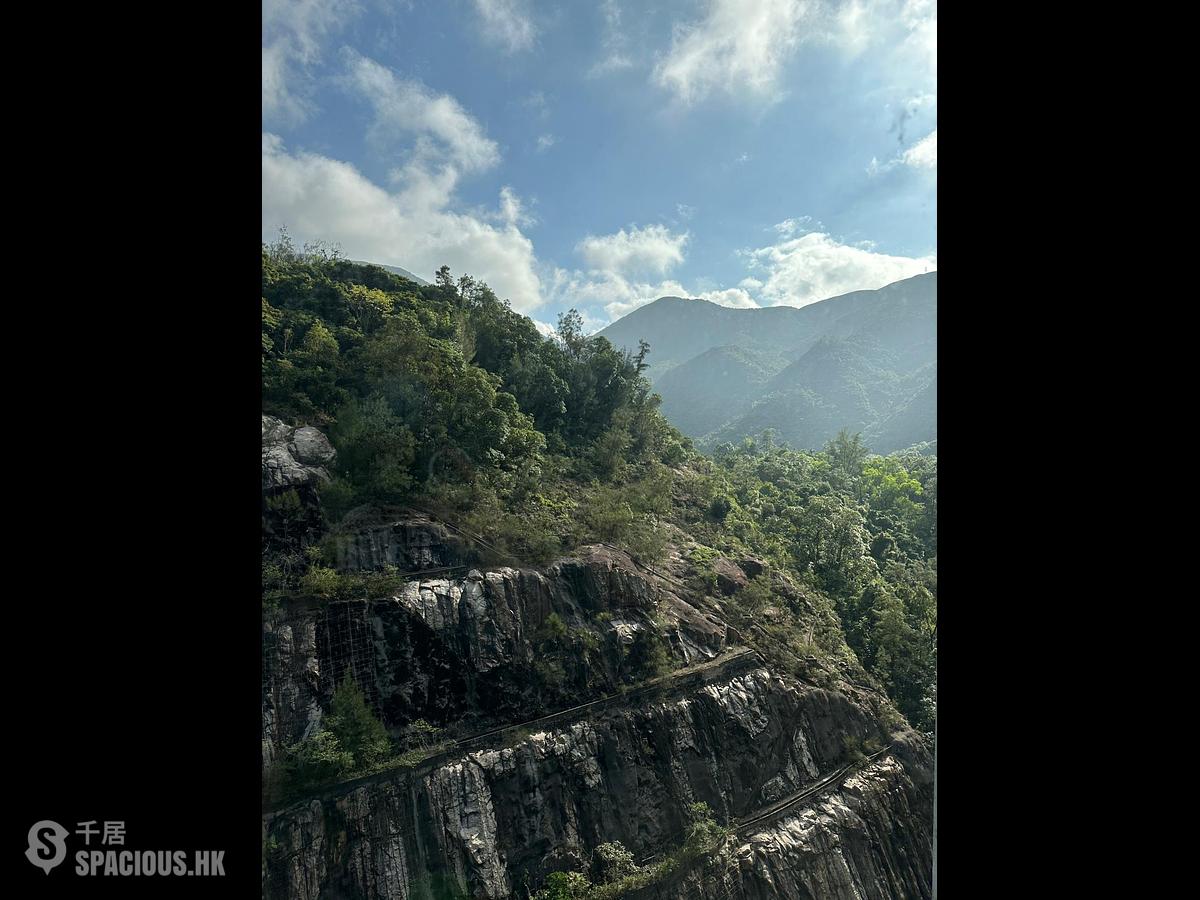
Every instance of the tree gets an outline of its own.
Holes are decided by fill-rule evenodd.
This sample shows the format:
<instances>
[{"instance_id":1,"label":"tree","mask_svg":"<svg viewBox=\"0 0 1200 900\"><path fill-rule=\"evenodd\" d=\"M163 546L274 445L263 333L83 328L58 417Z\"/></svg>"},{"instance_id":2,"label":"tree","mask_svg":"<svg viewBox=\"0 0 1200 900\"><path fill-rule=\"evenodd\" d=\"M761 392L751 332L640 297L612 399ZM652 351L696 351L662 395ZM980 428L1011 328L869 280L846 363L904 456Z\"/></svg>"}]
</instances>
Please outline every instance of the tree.
<instances>
[{"instance_id":1,"label":"tree","mask_svg":"<svg viewBox=\"0 0 1200 900\"><path fill-rule=\"evenodd\" d=\"M364 335L368 335L378 328L393 310L394 300L382 290L370 288L360 284L354 284L345 292L345 301L359 329Z\"/></svg>"},{"instance_id":2,"label":"tree","mask_svg":"<svg viewBox=\"0 0 1200 900\"><path fill-rule=\"evenodd\" d=\"M851 435L848 430L843 428L839 432L836 437L826 444L823 451L834 467L844 473L856 477L861 473L862 465L869 454L869 449L862 443L861 434L856 433Z\"/></svg>"},{"instance_id":3,"label":"tree","mask_svg":"<svg viewBox=\"0 0 1200 900\"><path fill-rule=\"evenodd\" d=\"M661 635L654 628L642 627L635 635L628 652L628 658L632 672L637 679L651 678L670 670L670 656L665 642Z\"/></svg>"},{"instance_id":4,"label":"tree","mask_svg":"<svg viewBox=\"0 0 1200 900\"><path fill-rule=\"evenodd\" d=\"M335 691L326 720L327 729L335 735L339 743L352 757L355 768L361 768L377 762L389 752L391 743L386 730L368 707L361 690L348 673Z\"/></svg>"},{"instance_id":5,"label":"tree","mask_svg":"<svg viewBox=\"0 0 1200 900\"><path fill-rule=\"evenodd\" d=\"M582 356L586 343L586 339L583 334L583 320L581 314L573 308L564 313L559 313L557 320L557 333L571 356L577 359Z\"/></svg>"}]
</instances>

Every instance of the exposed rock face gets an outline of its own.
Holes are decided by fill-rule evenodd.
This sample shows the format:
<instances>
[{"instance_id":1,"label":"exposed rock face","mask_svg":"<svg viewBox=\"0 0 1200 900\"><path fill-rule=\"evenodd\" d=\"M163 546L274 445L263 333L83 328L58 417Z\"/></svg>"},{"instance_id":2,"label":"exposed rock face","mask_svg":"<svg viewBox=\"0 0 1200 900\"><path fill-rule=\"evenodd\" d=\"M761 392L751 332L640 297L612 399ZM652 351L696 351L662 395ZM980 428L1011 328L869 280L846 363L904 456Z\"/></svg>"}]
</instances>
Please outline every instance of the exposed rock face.
<instances>
[{"instance_id":1,"label":"exposed rock face","mask_svg":"<svg viewBox=\"0 0 1200 900\"><path fill-rule=\"evenodd\" d=\"M337 454L325 436L313 426L292 427L274 417L262 415L262 490L267 491L278 491L294 488L311 487L329 479L327 468Z\"/></svg>"},{"instance_id":2,"label":"exposed rock face","mask_svg":"<svg viewBox=\"0 0 1200 900\"><path fill-rule=\"evenodd\" d=\"M526 897L551 871L585 868L591 851L602 842L621 841L640 860L676 847L684 835L688 803L706 802L722 823L745 817L814 783L847 762L847 740L888 740L878 694L822 688L772 671L753 655L704 661L729 648L730 633L706 606L694 606L671 584L640 571L627 555L592 546L541 571L507 568L409 582L392 597L346 603L288 606L264 626L263 770L289 745L315 728L337 682L349 672L386 725L395 727L421 717L465 736L563 709L537 727L504 731L419 763L330 788L315 798L268 814L265 897L309 900L336 898ZM928 897L931 871L932 769L925 746L912 739L828 793L732 840L719 865L696 864L629 896L670 900L697 897L879 898ZM563 692L553 710L539 709L529 689L544 655L535 637L553 612L573 635L590 634L595 649L564 669ZM699 666L624 695L618 691L627 646L646 628L665 633L677 661Z\"/></svg>"},{"instance_id":3,"label":"exposed rock face","mask_svg":"<svg viewBox=\"0 0 1200 900\"><path fill-rule=\"evenodd\" d=\"M729 596L746 586L747 578L742 569L727 559L720 557L715 560L713 565L718 587L724 595Z\"/></svg>"},{"instance_id":4,"label":"exposed rock face","mask_svg":"<svg viewBox=\"0 0 1200 900\"><path fill-rule=\"evenodd\" d=\"M693 868L677 877L626 895L632 900L689 900L696 897L803 900L862 900L866 898L932 898L932 850L930 820L932 816L932 780L927 753L916 747L898 753L881 759L846 780L841 788L788 812L775 821L738 835L728 857Z\"/></svg>"},{"instance_id":5,"label":"exposed rock face","mask_svg":"<svg viewBox=\"0 0 1200 900\"><path fill-rule=\"evenodd\" d=\"M405 509L390 517L376 511L365 512L362 518L345 522L333 537L338 569L342 572L379 570L387 566L395 566L401 570L414 572L444 567L468 565L478 562L479 557L469 542L426 514Z\"/></svg>"},{"instance_id":6,"label":"exposed rock face","mask_svg":"<svg viewBox=\"0 0 1200 900\"><path fill-rule=\"evenodd\" d=\"M567 661L560 705L571 705L613 692L629 674L622 664L637 631L651 627L659 596L668 645L682 663L713 657L727 647L727 631L682 600L663 592L638 572L626 555L603 548L584 548L577 557L560 561L544 572L511 568L469 572L465 577L412 580L393 596L373 600L287 606L264 624L263 765L266 771L282 749L309 734L337 684L349 672L386 725L398 727L419 718L443 726L467 716L471 728L485 720L522 721L553 709L540 708L530 692L541 655L535 645L538 629L554 612L577 634L593 635L596 651L588 658L578 656ZM419 533L423 522L399 522L394 533Z\"/></svg>"},{"instance_id":7,"label":"exposed rock face","mask_svg":"<svg viewBox=\"0 0 1200 900\"><path fill-rule=\"evenodd\" d=\"M871 714L842 695L798 684L761 668L638 708L618 708L529 737L512 745L465 754L427 770L400 771L268 818L268 830L276 844L268 896L317 900L321 888L337 886L335 896L422 897L421 884L447 877L474 897L521 896L548 873L605 841L620 840L640 858L681 840L687 803L705 801L724 820L746 814L811 782L843 761L843 735L879 736ZM929 866L920 838L928 833L932 788L917 785L908 768L893 760L854 780L822 804L750 837L739 853L734 897L917 897ZM655 887L664 896L723 896L721 889L694 894L682 883ZM916 832L917 844L901 848L892 832Z\"/></svg>"}]
</instances>

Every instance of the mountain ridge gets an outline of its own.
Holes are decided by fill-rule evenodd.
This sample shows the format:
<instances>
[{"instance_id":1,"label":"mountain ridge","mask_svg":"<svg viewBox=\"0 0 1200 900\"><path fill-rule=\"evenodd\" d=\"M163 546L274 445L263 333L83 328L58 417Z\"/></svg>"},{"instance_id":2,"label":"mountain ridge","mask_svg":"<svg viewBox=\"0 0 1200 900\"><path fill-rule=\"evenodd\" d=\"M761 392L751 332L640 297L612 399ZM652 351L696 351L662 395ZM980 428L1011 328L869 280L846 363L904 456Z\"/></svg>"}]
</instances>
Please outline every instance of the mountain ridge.
<instances>
[{"instance_id":1,"label":"mountain ridge","mask_svg":"<svg viewBox=\"0 0 1200 900\"><path fill-rule=\"evenodd\" d=\"M662 398L662 411L674 424L704 447L752 436L768 428L789 443L814 449L845 427L874 437L879 453L902 448L901 436L915 436L914 444L936 439L936 270L874 289L850 292L800 307L728 308L709 301L666 296L638 309L597 333L617 346L634 351L642 338L651 345L647 375Z\"/></svg>"}]
</instances>

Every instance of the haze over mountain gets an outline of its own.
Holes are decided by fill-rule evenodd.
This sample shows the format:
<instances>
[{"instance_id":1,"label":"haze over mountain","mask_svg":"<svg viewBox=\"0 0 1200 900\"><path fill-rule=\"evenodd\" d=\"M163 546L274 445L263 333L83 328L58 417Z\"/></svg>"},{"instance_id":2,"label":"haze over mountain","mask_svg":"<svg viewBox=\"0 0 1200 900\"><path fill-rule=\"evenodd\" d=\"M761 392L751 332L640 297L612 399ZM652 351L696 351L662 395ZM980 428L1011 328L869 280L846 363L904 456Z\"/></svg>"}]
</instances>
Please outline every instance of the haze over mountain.
<instances>
[{"instance_id":1,"label":"haze over mountain","mask_svg":"<svg viewBox=\"0 0 1200 900\"><path fill-rule=\"evenodd\" d=\"M651 345L648 375L663 399L662 412L681 430L708 448L773 429L779 438L796 447L817 448L843 428L862 432L870 448L881 453L936 439L937 271L893 283L877 290L853 292L799 308L782 306L756 309L731 309L702 300L663 296L598 332L617 346L635 350L642 338Z\"/></svg>"},{"instance_id":2,"label":"haze over mountain","mask_svg":"<svg viewBox=\"0 0 1200 900\"><path fill-rule=\"evenodd\" d=\"M364 265L374 265L407 279L415 282L420 285L430 285L431 282L418 276L412 272L402 267L373 262L362 260L350 260L353 262Z\"/></svg>"}]
</instances>

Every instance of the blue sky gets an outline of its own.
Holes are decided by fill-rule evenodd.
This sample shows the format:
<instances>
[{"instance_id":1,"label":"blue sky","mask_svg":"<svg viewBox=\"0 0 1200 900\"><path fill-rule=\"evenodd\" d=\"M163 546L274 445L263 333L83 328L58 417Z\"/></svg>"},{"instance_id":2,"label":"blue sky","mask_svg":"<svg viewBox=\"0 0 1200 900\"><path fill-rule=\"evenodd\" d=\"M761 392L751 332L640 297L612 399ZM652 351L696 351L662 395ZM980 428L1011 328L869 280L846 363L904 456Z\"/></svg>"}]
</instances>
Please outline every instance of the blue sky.
<instances>
[{"instance_id":1,"label":"blue sky","mask_svg":"<svg viewBox=\"0 0 1200 900\"><path fill-rule=\"evenodd\" d=\"M263 0L262 238L271 241L285 224L295 240L336 242L349 257L403 266L428 279L442 262L482 279L536 321L553 324L559 312L576 306L594 329L662 295L700 297L731 306L802 305L851 290L872 288L936 268L936 3L925 0L607 0L568 3L509 0Z\"/></svg>"}]
</instances>

